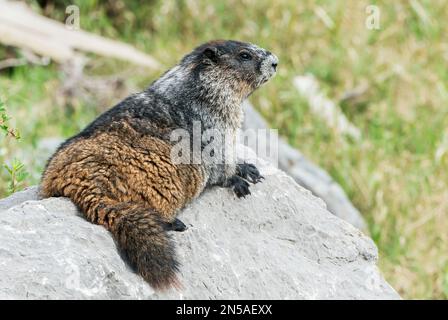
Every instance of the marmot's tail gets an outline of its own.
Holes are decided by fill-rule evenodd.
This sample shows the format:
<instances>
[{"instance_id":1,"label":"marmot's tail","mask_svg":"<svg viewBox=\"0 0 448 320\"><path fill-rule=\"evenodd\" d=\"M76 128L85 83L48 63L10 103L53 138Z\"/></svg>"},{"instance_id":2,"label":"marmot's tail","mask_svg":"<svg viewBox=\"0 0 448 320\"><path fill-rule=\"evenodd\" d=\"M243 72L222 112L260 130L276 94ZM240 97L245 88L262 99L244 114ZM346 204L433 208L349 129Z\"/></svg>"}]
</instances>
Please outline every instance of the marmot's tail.
<instances>
[{"instance_id":1,"label":"marmot's tail","mask_svg":"<svg viewBox=\"0 0 448 320\"><path fill-rule=\"evenodd\" d=\"M171 287L181 287L176 275L179 265L176 260L174 246L164 227L164 222L160 220L157 213L147 208L141 208L135 205L127 205L122 203L115 206L108 206L105 210L113 219L109 219L109 229L113 234L120 249L127 258L130 263L145 280L154 288L160 290L167 289Z\"/></svg>"}]
</instances>

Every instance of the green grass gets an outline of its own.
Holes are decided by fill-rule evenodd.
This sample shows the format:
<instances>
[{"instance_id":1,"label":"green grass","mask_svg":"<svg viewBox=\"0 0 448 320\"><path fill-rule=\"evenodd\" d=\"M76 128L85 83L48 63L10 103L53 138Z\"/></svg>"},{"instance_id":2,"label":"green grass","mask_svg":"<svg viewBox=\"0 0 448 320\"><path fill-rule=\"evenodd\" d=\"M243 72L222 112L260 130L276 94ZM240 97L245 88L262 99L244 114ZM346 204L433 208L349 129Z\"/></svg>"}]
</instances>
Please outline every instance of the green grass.
<instances>
[{"instance_id":1,"label":"green grass","mask_svg":"<svg viewBox=\"0 0 448 320\"><path fill-rule=\"evenodd\" d=\"M1 194L11 194L17 191L19 191L26 182L28 175L24 166L18 159L13 159L9 164L4 158L3 152L4 148L1 148L0 159L0 181L5 182L0 189ZM1 141L4 142L8 139L16 141L21 139L20 132L9 124L11 119L8 114L5 106L2 100L0 98L0 134L2 134ZM2 143L3 145L7 143Z\"/></svg>"},{"instance_id":2,"label":"green grass","mask_svg":"<svg viewBox=\"0 0 448 320\"><path fill-rule=\"evenodd\" d=\"M281 0L273 2L265 0L223 1L55 1L56 5L47 9L45 14L63 21L65 4L78 3L81 10L81 27L86 30L125 41L152 55L168 68L183 55L202 42L217 38L233 38L256 43L276 53L280 59L278 76L251 97L252 101L276 129L307 156L327 170L342 186L369 223L369 231L379 248L381 268L387 280L406 298L448 298L448 178L448 154L437 160L435 155L448 131L448 110L447 35L448 3L442 0L427 1L305 1ZM95 100L95 94L88 99L78 99L69 105L57 99L62 75L56 65L44 67L19 67L11 74L0 74L0 96L7 104L16 126L22 133L22 146L36 146L44 136L71 136L119 98L112 96L108 102ZM362 102L342 105L348 117L362 132L361 141L353 141L328 128L320 119L311 113L305 100L299 96L292 84L293 76L307 72L314 73L327 96L336 102L345 91L365 83L369 88ZM132 88L142 88L160 74L142 70L120 62L97 57L93 59L86 72L92 75L112 74L126 70L135 70L126 83ZM365 6L375 3L381 10L380 30L365 29ZM332 19L332 27L327 27L315 12L318 6ZM6 156L13 157L20 146L8 143Z\"/></svg>"}]
</instances>

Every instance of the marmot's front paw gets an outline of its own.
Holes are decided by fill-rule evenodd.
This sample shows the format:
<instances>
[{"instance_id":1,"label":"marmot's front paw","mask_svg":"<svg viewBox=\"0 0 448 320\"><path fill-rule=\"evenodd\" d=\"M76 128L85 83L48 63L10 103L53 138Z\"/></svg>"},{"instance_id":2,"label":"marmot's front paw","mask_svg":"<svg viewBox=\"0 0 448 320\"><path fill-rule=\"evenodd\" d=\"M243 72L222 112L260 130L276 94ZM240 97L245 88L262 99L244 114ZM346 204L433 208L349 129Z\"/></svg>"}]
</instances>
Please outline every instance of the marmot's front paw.
<instances>
[{"instance_id":1,"label":"marmot's front paw","mask_svg":"<svg viewBox=\"0 0 448 320\"><path fill-rule=\"evenodd\" d=\"M233 189L238 198L251 194L250 190L249 189L249 183L242 178L242 177L235 175L229 179L229 187Z\"/></svg>"},{"instance_id":2,"label":"marmot's front paw","mask_svg":"<svg viewBox=\"0 0 448 320\"><path fill-rule=\"evenodd\" d=\"M254 184L259 182L264 178L256 167L255 165L248 163L244 163L242 164L238 164L237 167L236 171L237 175L245 179Z\"/></svg>"},{"instance_id":3,"label":"marmot's front paw","mask_svg":"<svg viewBox=\"0 0 448 320\"><path fill-rule=\"evenodd\" d=\"M165 228L165 230L169 231L173 231L182 232L186 230L187 230L187 226L180 220L176 218L172 223L166 223Z\"/></svg>"}]
</instances>

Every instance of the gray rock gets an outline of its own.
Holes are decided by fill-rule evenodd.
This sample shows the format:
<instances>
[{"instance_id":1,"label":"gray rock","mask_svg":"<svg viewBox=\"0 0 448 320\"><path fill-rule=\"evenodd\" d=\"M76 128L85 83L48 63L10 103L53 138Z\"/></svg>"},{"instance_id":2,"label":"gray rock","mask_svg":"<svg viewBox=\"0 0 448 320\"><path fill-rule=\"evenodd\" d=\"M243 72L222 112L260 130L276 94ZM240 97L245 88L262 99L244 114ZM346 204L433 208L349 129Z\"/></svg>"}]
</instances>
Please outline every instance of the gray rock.
<instances>
[{"instance_id":1,"label":"gray rock","mask_svg":"<svg viewBox=\"0 0 448 320\"><path fill-rule=\"evenodd\" d=\"M377 250L373 242L360 231L327 211L323 202L295 182L288 176L264 161L252 158L259 166L267 180L252 187L252 195L244 199L237 199L229 189L215 188L207 191L183 211L180 217L190 228L184 233L171 233L177 244L177 253L182 264L180 277L184 289L157 293L123 262L109 233L102 227L88 223L68 199L62 198L37 199L37 188L32 188L0 201L0 270L0 299L156 299L160 298L181 299L398 299L398 295L383 279L376 266Z\"/></svg>"},{"instance_id":2,"label":"gray rock","mask_svg":"<svg viewBox=\"0 0 448 320\"><path fill-rule=\"evenodd\" d=\"M28 200L38 200L37 192L37 188L36 186L32 186L25 189L23 191L17 192L13 194L7 198L0 201L0 211L6 210L10 208L20 204Z\"/></svg>"}]
</instances>

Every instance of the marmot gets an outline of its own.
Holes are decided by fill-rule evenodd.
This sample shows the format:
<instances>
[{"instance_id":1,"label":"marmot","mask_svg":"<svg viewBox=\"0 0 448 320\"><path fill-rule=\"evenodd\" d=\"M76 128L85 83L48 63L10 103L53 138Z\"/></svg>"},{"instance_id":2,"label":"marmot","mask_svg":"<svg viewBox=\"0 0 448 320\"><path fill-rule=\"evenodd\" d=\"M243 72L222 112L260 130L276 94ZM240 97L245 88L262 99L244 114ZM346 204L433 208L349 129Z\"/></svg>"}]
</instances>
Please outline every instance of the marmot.
<instances>
[{"instance_id":1,"label":"marmot","mask_svg":"<svg viewBox=\"0 0 448 320\"><path fill-rule=\"evenodd\" d=\"M118 247L133 268L155 289L163 289L179 285L176 273L179 267L172 241L167 234L168 230L183 231L187 227L175 217L184 206L199 195L206 188L214 185L232 188L238 197L250 194L248 182L256 183L263 178L255 166L247 163L175 163L170 155L174 144L169 134L180 128L191 133L194 121L201 123L202 129L229 131L235 136L242 122L241 102L276 73L278 58L270 52L252 44L235 41L216 40L201 45L185 56L178 65L169 70L142 92L131 95L101 115L77 135L65 141L48 161L41 180L40 193L42 197L62 196L70 198L92 223L103 225L111 232ZM205 148L206 141L201 140L201 149Z\"/></svg>"}]
</instances>

